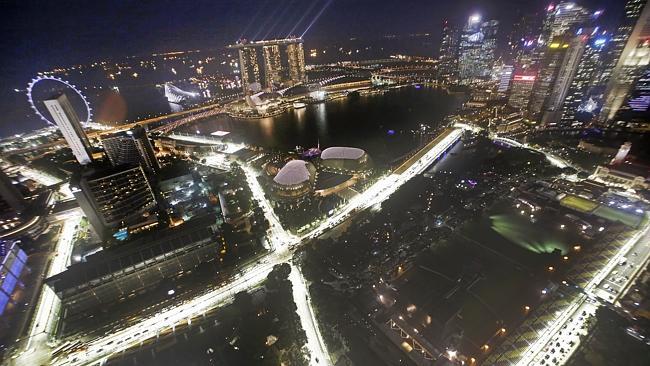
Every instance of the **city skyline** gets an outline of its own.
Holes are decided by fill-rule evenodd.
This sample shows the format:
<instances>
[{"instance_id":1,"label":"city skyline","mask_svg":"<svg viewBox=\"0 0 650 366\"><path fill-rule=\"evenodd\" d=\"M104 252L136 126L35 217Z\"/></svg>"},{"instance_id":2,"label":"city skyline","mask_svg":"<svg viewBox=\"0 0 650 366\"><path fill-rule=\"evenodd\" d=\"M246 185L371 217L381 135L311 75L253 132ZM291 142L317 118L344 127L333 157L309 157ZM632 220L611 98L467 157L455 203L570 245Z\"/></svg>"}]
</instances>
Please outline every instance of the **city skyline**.
<instances>
[{"instance_id":1,"label":"city skyline","mask_svg":"<svg viewBox=\"0 0 650 366\"><path fill-rule=\"evenodd\" d=\"M74 9L75 2L14 4L13 9L37 9L29 21L21 23L22 12L11 21L1 94L0 153L0 358L9 366L219 365L354 366L477 366L648 365L650 355L650 0L595 1L544 3L537 0L445 3L434 1L248 0L219 2L93 3ZM21 44L10 36L26 25L33 25Z\"/></svg>"}]
</instances>

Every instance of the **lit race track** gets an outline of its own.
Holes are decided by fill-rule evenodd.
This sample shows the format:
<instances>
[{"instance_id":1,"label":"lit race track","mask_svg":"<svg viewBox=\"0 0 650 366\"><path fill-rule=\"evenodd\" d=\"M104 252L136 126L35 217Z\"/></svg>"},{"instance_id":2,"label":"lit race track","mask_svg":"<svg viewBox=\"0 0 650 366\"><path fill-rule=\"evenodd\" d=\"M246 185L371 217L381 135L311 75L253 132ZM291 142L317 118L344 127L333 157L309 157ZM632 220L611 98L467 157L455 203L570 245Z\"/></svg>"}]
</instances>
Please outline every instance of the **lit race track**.
<instances>
[{"instance_id":1,"label":"lit race track","mask_svg":"<svg viewBox=\"0 0 650 366\"><path fill-rule=\"evenodd\" d=\"M100 363L109 357L131 347L139 345L167 331L172 331L175 326L193 318L200 316L207 311L229 303L236 293L254 288L263 282L275 265L282 262L273 255L269 255L258 265L246 271L238 278L229 284L220 288L206 293L189 301L184 302L157 314L137 324L87 343L87 349L69 355L61 360L54 360L53 365L83 365Z\"/></svg>"},{"instance_id":2,"label":"lit race track","mask_svg":"<svg viewBox=\"0 0 650 366\"><path fill-rule=\"evenodd\" d=\"M382 202L409 180L424 171L460 139L463 130L454 129L446 131L447 135L399 174L391 174L382 178L313 230L298 238L286 232L282 227L265 197L252 168L244 167L247 181L253 193L253 197L258 201L271 225L270 234L270 247L272 252L260 261L242 270L242 275L229 284L213 290L169 309L164 310L136 324L102 337L86 342L86 348L53 361L53 365L85 365L99 363L131 347L148 342L167 330L172 330L175 325L230 302L236 293L253 288L261 283L275 265L285 262L291 258L292 252L291 248L300 243L316 237L339 224L357 212ZM295 296L305 296L304 302L296 299L302 324L308 337L307 343L314 365L330 365L331 362L320 333L308 296L307 287L300 275L299 278L292 278ZM294 267L292 277L300 274Z\"/></svg>"},{"instance_id":3,"label":"lit race track","mask_svg":"<svg viewBox=\"0 0 650 366\"><path fill-rule=\"evenodd\" d=\"M292 265L289 278L292 284L293 296L294 301L297 307L297 312L300 318L302 327L305 331L307 338L307 347L311 356L310 365L332 365L327 349L322 337L315 314L311 305L311 300L308 291L308 287L302 274L297 266Z\"/></svg>"}]
</instances>

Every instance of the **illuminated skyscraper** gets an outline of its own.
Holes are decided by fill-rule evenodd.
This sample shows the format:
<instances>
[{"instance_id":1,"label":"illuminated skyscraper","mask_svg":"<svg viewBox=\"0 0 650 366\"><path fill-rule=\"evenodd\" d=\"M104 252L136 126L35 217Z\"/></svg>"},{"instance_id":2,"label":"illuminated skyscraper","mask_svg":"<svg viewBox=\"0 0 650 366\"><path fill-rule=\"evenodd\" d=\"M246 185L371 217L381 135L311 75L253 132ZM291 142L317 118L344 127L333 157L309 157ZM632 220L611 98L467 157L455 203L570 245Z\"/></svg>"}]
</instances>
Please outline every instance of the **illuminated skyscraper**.
<instances>
[{"instance_id":1,"label":"illuminated skyscraper","mask_svg":"<svg viewBox=\"0 0 650 366\"><path fill-rule=\"evenodd\" d=\"M160 167L154 151L145 129L140 126L136 126L131 130L102 136L101 141L107 156L112 166L117 166L125 164L142 164L145 169L153 172L158 171Z\"/></svg>"},{"instance_id":2,"label":"illuminated skyscraper","mask_svg":"<svg viewBox=\"0 0 650 366\"><path fill-rule=\"evenodd\" d=\"M528 117L532 119L541 119L541 114L545 108L546 102L551 91L554 86L559 70L569 45L565 37L556 37L550 43L544 53L544 58L541 63L540 70L535 82L528 108Z\"/></svg>"},{"instance_id":3,"label":"illuminated skyscraper","mask_svg":"<svg viewBox=\"0 0 650 366\"><path fill-rule=\"evenodd\" d=\"M550 38L561 36L567 33L574 33L581 27L588 26L592 18L593 14L591 13L585 8L572 2L562 2L554 7L553 20L550 30Z\"/></svg>"},{"instance_id":4,"label":"illuminated skyscraper","mask_svg":"<svg viewBox=\"0 0 650 366\"><path fill-rule=\"evenodd\" d=\"M650 125L650 66L647 66L641 76L640 76L634 83L625 102L617 112L614 119L616 122L620 121L627 124L631 122L630 126L646 128Z\"/></svg>"},{"instance_id":5,"label":"illuminated skyscraper","mask_svg":"<svg viewBox=\"0 0 650 366\"><path fill-rule=\"evenodd\" d=\"M562 44L562 47L568 46L557 71L557 74L551 88L549 89L550 93L546 99L543 106L542 124L546 126L556 126L561 116L562 107L577 70L588 40L588 36L584 35L579 35L570 38L568 43Z\"/></svg>"},{"instance_id":6,"label":"illuminated skyscraper","mask_svg":"<svg viewBox=\"0 0 650 366\"><path fill-rule=\"evenodd\" d=\"M603 62L604 66L599 76L598 84L601 85L606 86L631 34L647 0L628 0L625 5L624 17L621 23L618 27L613 37L609 43L607 53Z\"/></svg>"},{"instance_id":7,"label":"illuminated skyscraper","mask_svg":"<svg viewBox=\"0 0 650 366\"><path fill-rule=\"evenodd\" d=\"M508 105L516 110L523 111L527 108L536 78L536 71L526 70L528 71L516 71L513 76L511 84L510 94L508 100Z\"/></svg>"},{"instance_id":8,"label":"illuminated skyscraper","mask_svg":"<svg viewBox=\"0 0 650 366\"><path fill-rule=\"evenodd\" d=\"M306 80L303 40L299 38L290 38L286 39L248 42L244 41L228 47L239 51L239 69L241 73L242 85L245 93L249 94L264 90L272 90L279 88L293 86Z\"/></svg>"},{"instance_id":9,"label":"illuminated skyscraper","mask_svg":"<svg viewBox=\"0 0 650 366\"><path fill-rule=\"evenodd\" d=\"M156 205L156 199L151 185L141 166L137 165L124 165L108 169L87 169L73 175L70 184L71 190L89 222L101 239L107 240L119 230L146 220L149 213Z\"/></svg>"},{"instance_id":10,"label":"illuminated skyscraper","mask_svg":"<svg viewBox=\"0 0 650 366\"><path fill-rule=\"evenodd\" d=\"M445 82L450 83L454 83L458 81L458 62L459 40L459 30L455 27L449 24L446 19L443 24L442 38L441 43L437 67L438 73L438 77Z\"/></svg>"},{"instance_id":11,"label":"illuminated skyscraper","mask_svg":"<svg viewBox=\"0 0 650 366\"><path fill-rule=\"evenodd\" d=\"M498 21L493 20L482 22L479 15L472 15L469 19L461 34L459 52L459 76L461 84L471 84L477 82L488 80L490 76L495 58L496 38L498 27Z\"/></svg>"},{"instance_id":12,"label":"illuminated skyscraper","mask_svg":"<svg viewBox=\"0 0 650 366\"><path fill-rule=\"evenodd\" d=\"M508 46L509 50L506 61L514 62L516 61L520 67L528 67L530 63L532 52L540 33L541 22L539 14L529 14L521 17L514 23L508 39Z\"/></svg>"},{"instance_id":13,"label":"illuminated skyscraper","mask_svg":"<svg viewBox=\"0 0 650 366\"><path fill-rule=\"evenodd\" d=\"M289 81L290 85L294 85L305 81L306 79L304 52L302 40L299 42L294 42L287 44L286 50L288 65L288 78L284 79Z\"/></svg>"},{"instance_id":14,"label":"illuminated skyscraper","mask_svg":"<svg viewBox=\"0 0 650 366\"><path fill-rule=\"evenodd\" d=\"M579 33L580 28L591 27L594 20L598 18L602 13L602 11L591 12L585 8L572 2L562 2L556 5L550 4L546 9L541 31L535 45L531 62L533 65L541 63L544 59L548 46L554 38L571 35Z\"/></svg>"},{"instance_id":15,"label":"illuminated skyscraper","mask_svg":"<svg viewBox=\"0 0 650 366\"><path fill-rule=\"evenodd\" d=\"M577 126L583 124L575 119L576 114L582 103L586 102L592 95L591 90L597 83L597 74L601 67L602 61L602 55L607 43L607 39L604 35L596 34L592 34L586 44L580 62L578 63L576 72L562 106L562 115L560 123L564 126Z\"/></svg>"},{"instance_id":16,"label":"illuminated skyscraper","mask_svg":"<svg viewBox=\"0 0 650 366\"><path fill-rule=\"evenodd\" d=\"M262 47L263 53L265 76L265 85L275 85L280 84L281 80L280 70L282 69L281 64L280 49L279 45L270 45Z\"/></svg>"},{"instance_id":17,"label":"illuminated skyscraper","mask_svg":"<svg viewBox=\"0 0 650 366\"><path fill-rule=\"evenodd\" d=\"M83 130L78 116L65 94L61 94L56 98L44 101L44 103L61 132L64 138L70 147L74 156L80 164L85 165L92 162L91 145L87 136Z\"/></svg>"},{"instance_id":18,"label":"illuminated skyscraper","mask_svg":"<svg viewBox=\"0 0 650 366\"><path fill-rule=\"evenodd\" d=\"M500 93L505 93L509 89L513 74L514 66L510 65L501 65L499 75L499 83L497 91Z\"/></svg>"},{"instance_id":19,"label":"illuminated skyscraper","mask_svg":"<svg viewBox=\"0 0 650 366\"><path fill-rule=\"evenodd\" d=\"M625 45L621 52L611 73L604 95L603 105L600 116L600 122L604 123L612 120L624 102L635 80L640 77L644 70L650 63L650 7L646 6L646 1L630 0L626 5L626 17L624 22L615 38L614 52L625 39ZM630 24L635 24L626 40L625 35Z\"/></svg>"}]
</instances>

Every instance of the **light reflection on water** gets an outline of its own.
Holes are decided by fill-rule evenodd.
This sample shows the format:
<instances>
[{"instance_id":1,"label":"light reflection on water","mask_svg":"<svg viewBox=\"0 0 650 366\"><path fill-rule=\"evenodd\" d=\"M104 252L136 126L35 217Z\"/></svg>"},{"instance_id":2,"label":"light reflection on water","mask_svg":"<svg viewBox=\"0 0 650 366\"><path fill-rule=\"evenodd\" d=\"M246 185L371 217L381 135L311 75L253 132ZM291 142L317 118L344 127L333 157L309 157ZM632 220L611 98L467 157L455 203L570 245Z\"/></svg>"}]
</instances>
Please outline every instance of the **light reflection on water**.
<instances>
[{"instance_id":1,"label":"light reflection on water","mask_svg":"<svg viewBox=\"0 0 650 366\"><path fill-rule=\"evenodd\" d=\"M412 131L417 129L420 123L426 123L436 127L444 117L455 110L461 104L457 96L447 94L444 90L433 88L425 88L417 89L410 87L390 91L383 94L362 96L354 95L323 103L313 104L297 109L292 108L282 115L256 120L240 120L224 116L219 116L182 127L181 131L193 133L197 130L196 126L201 126L200 131L207 134L217 130L229 131L235 140L257 146L286 151L291 150L298 145L306 148L315 147L319 140L323 148L334 146L352 146L364 149L372 156L375 162L388 162L407 153L417 146L418 138ZM395 130L396 134L391 136L386 133L390 129Z\"/></svg>"}]
</instances>

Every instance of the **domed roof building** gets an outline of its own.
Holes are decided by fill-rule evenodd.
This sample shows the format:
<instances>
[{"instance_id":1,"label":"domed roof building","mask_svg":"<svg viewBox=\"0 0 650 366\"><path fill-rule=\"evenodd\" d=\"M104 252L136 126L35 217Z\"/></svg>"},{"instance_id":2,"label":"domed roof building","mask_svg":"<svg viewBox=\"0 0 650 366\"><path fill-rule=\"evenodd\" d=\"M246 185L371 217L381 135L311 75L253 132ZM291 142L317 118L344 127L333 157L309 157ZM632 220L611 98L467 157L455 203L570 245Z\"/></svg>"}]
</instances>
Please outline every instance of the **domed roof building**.
<instances>
[{"instance_id":1,"label":"domed roof building","mask_svg":"<svg viewBox=\"0 0 650 366\"><path fill-rule=\"evenodd\" d=\"M302 160L291 160L284 165L273 179L273 189L278 198L283 199L297 199L305 196L312 192L314 183L316 176L316 170L313 164Z\"/></svg>"},{"instance_id":2,"label":"domed roof building","mask_svg":"<svg viewBox=\"0 0 650 366\"><path fill-rule=\"evenodd\" d=\"M366 152L362 149L351 147L331 147L322 151L320 158L321 158L323 167L328 170L335 172L346 173L357 173L367 171L370 167L370 160Z\"/></svg>"}]
</instances>

